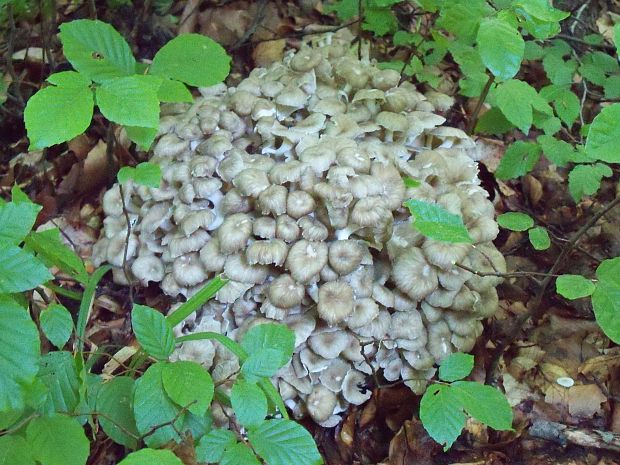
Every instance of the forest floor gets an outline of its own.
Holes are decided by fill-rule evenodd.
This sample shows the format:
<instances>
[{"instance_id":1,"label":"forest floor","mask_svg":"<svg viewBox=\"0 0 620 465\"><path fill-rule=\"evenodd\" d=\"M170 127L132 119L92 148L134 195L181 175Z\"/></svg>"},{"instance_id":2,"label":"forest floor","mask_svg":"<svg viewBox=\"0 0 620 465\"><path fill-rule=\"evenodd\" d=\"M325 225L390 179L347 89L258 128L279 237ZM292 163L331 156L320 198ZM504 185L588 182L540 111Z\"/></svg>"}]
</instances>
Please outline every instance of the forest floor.
<instances>
[{"instance_id":1,"label":"forest floor","mask_svg":"<svg viewBox=\"0 0 620 465\"><path fill-rule=\"evenodd\" d=\"M359 464L573 464L577 465L620 464L620 362L620 348L608 341L595 322L589 299L568 301L542 287L540 278L527 273L506 279L500 287L500 307L472 352L477 360L472 379L494 383L504 391L515 413L514 431L497 433L472 420L451 450L445 453L429 438L416 416L420 399L404 387L376 388L371 401L349 411L338 428L324 429L306 422L329 465ZM101 196L115 178L106 161L105 122L97 115L86 135L44 151L29 152L22 119L24 103L51 73L50 56L56 72L68 68L55 33L58 23L91 16L87 4L58 0L53 15L27 12L17 19L12 40L0 46L12 59L2 61L0 96L6 98L6 85L19 79L21 92L13 95L0 106L0 190L5 198L15 182L44 208L37 224L53 221L86 259L98 236L102 221ZM252 68L279 60L286 49L298 46L305 33L318 27L338 27L337 19L323 12L320 2L309 0L250 1L236 0L174 2L165 16L152 13L151 2L112 0L97 3L97 18L111 23L129 40L138 58L150 58L167 40L182 32L201 32L220 42L233 57L232 83L247 75ZM495 244L505 254L510 272L548 272L566 244L594 213L617 195L614 183L604 181L599 195L576 204L567 191L565 170L540 162L532 172L518 180L505 183L492 176L506 147L516 139L510 132L502 138L477 138L485 153L480 177L492 195L498 213L513 211L527 212L552 233L552 247L543 252L529 248L526 233L502 231ZM98 292L87 334L95 344L124 346L130 339L128 290L105 279ZM620 209L615 209L593 225L561 263L561 271L590 276L601 260L620 255ZM610 2L591 2L580 18L576 34L599 30L597 20L615 6ZM475 103L457 96L456 103L447 115L447 125L465 128ZM115 463L120 450L110 440L93 444L91 464ZM140 297L153 307L164 308L169 304L155 286L139 290ZM136 165L139 156L119 146L115 154L120 165ZM532 83L544 76L539 63L526 65L526 79ZM372 40L377 57L392 53L381 40L363 34L364 39ZM572 12L584 2L578 1L555 5ZM593 111L596 102L584 99L584 112ZM575 381L570 388L557 384L560 377ZM456 83L458 67L445 70ZM359 34L355 22L350 29ZM527 137L536 138L536 130Z\"/></svg>"}]
</instances>

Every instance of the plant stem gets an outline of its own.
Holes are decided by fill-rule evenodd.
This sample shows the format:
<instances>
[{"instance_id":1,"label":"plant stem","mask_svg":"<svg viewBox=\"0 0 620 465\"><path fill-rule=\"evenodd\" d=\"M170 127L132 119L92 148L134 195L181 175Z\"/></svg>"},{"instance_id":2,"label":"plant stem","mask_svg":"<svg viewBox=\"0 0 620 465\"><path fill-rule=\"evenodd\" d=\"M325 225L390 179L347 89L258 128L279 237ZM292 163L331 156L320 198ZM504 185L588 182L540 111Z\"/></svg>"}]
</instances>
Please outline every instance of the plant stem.
<instances>
[{"instance_id":1,"label":"plant stem","mask_svg":"<svg viewBox=\"0 0 620 465\"><path fill-rule=\"evenodd\" d=\"M476 124L478 120L478 116L486 98L495 79L495 75L490 75L480 96L476 106L471 116L468 126L467 130L467 134L471 135L475 128Z\"/></svg>"}]
</instances>

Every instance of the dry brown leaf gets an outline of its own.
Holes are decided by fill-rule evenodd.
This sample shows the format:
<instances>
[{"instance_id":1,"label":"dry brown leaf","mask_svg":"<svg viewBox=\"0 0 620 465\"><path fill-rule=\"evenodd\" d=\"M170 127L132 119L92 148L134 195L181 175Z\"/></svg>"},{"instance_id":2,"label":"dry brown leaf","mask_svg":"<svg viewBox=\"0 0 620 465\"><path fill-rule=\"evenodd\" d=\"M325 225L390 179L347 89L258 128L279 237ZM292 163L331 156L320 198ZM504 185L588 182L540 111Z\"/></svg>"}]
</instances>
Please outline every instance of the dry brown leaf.
<instances>
[{"instance_id":1,"label":"dry brown leaf","mask_svg":"<svg viewBox=\"0 0 620 465\"><path fill-rule=\"evenodd\" d=\"M585 361L579 368L580 373L589 378L591 377L600 380L608 379L612 370L615 370L620 367L620 347L615 347L610 349L603 355L591 358Z\"/></svg>"},{"instance_id":2,"label":"dry brown leaf","mask_svg":"<svg viewBox=\"0 0 620 465\"><path fill-rule=\"evenodd\" d=\"M267 67L273 63L279 61L282 59L286 43L285 39L261 42L256 45L252 54L255 65L259 67Z\"/></svg>"}]
</instances>

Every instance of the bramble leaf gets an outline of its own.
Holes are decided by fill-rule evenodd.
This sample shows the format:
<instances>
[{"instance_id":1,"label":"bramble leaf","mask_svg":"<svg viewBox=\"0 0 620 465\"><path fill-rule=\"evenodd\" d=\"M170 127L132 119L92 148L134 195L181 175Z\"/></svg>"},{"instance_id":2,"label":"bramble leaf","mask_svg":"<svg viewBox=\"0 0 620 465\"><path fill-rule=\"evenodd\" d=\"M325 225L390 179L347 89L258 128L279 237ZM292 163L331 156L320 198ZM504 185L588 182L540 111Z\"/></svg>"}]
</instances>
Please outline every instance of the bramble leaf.
<instances>
[{"instance_id":1,"label":"bramble leaf","mask_svg":"<svg viewBox=\"0 0 620 465\"><path fill-rule=\"evenodd\" d=\"M32 255L26 251L16 246L8 245L0 245L0 294L4 293L8 294L21 292L32 289L45 282L54 278L47 268L38 260Z\"/></svg>"},{"instance_id":2,"label":"bramble leaf","mask_svg":"<svg viewBox=\"0 0 620 465\"><path fill-rule=\"evenodd\" d=\"M540 157L541 149L539 145L529 142L517 141L508 148L501 159L495 174L498 179L503 180L512 179L526 174L534 168Z\"/></svg>"},{"instance_id":3,"label":"bramble leaf","mask_svg":"<svg viewBox=\"0 0 620 465\"><path fill-rule=\"evenodd\" d=\"M29 422L26 431L26 437L35 459L43 465L84 465L88 459L90 445L82 427L75 419L65 416L56 415L49 417L36 417Z\"/></svg>"},{"instance_id":4,"label":"bramble leaf","mask_svg":"<svg viewBox=\"0 0 620 465\"><path fill-rule=\"evenodd\" d=\"M413 225L421 234L432 239L445 242L458 243L471 243L472 239L464 225L462 217L449 212L438 205L411 199L404 203L414 217Z\"/></svg>"},{"instance_id":5,"label":"bramble leaf","mask_svg":"<svg viewBox=\"0 0 620 465\"><path fill-rule=\"evenodd\" d=\"M498 106L507 119L527 135L532 124L533 116L533 108L552 117L552 110L544 99L537 93L535 89L525 82L519 80L511 79L498 85L496 89L496 101Z\"/></svg>"},{"instance_id":6,"label":"bramble leaf","mask_svg":"<svg viewBox=\"0 0 620 465\"><path fill-rule=\"evenodd\" d=\"M42 207L31 202L9 202L0 206L0 243L5 244L18 245L31 230Z\"/></svg>"},{"instance_id":7,"label":"bramble leaf","mask_svg":"<svg viewBox=\"0 0 620 465\"><path fill-rule=\"evenodd\" d=\"M67 343L74 329L74 324L72 316L66 308L59 304L51 304L40 313L40 324L43 332L50 342L60 349Z\"/></svg>"},{"instance_id":8,"label":"bramble leaf","mask_svg":"<svg viewBox=\"0 0 620 465\"><path fill-rule=\"evenodd\" d=\"M571 195L575 202L579 202L584 196L595 194L599 189L603 177L610 177L613 173L610 167L605 164L598 163L587 165L578 165L573 168L569 174L568 179L568 187Z\"/></svg>"},{"instance_id":9,"label":"bramble leaf","mask_svg":"<svg viewBox=\"0 0 620 465\"><path fill-rule=\"evenodd\" d=\"M620 150L618 150L618 141L620 137L620 124L617 123L620 121L620 104L616 103L604 108L594 119L591 124L587 137L585 149L588 156L592 158L610 163L620 163Z\"/></svg>"},{"instance_id":10,"label":"bramble leaf","mask_svg":"<svg viewBox=\"0 0 620 465\"><path fill-rule=\"evenodd\" d=\"M260 387L255 384L246 381L242 379L237 379L233 385L231 392L231 403L236 416L240 424L248 428L252 428L261 424L264 420L268 412L268 405L266 396Z\"/></svg>"},{"instance_id":11,"label":"bramble leaf","mask_svg":"<svg viewBox=\"0 0 620 465\"><path fill-rule=\"evenodd\" d=\"M120 169L117 176L119 183L123 184L132 179L136 184L148 187L159 188L161 184L161 168L158 164L149 162L143 162L134 167L125 166Z\"/></svg>"},{"instance_id":12,"label":"bramble leaf","mask_svg":"<svg viewBox=\"0 0 620 465\"><path fill-rule=\"evenodd\" d=\"M136 448L138 444L137 437L139 437L139 433L136 426L132 408L132 400L135 381L131 378L127 376L118 376L100 385L96 400L96 410L104 415L98 416L98 420L104 432L115 442L132 449Z\"/></svg>"},{"instance_id":13,"label":"bramble leaf","mask_svg":"<svg viewBox=\"0 0 620 465\"><path fill-rule=\"evenodd\" d=\"M213 398L214 390L214 384L210 374L200 364L190 361L176 361L176 362L164 365L162 372L162 379L164 388L171 400L181 407L185 408L190 412L198 416L204 416Z\"/></svg>"},{"instance_id":14,"label":"bramble leaf","mask_svg":"<svg viewBox=\"0 0 620 465\"><path fill-rule=\"evenodd\" d=\"M183 465L183 463L172 451L165 449L158 450L146 448L127 455L118 465Z\"/></svg>"},{"instance_id":15,"label":"bramble leaf","mask_svg":"<svg viewBox=\"0 0 620 465\"><path fill-rule=\"evenodd\" d=\"M257 458L251 448L243 442L237 442L237 443L229 447L225 450L219 463L221 465L261 465L261 462Z\"/></svg>"},{"instance_id":16,"label":"bramble leaf","mask_svg":"<svg viewBox=\"0 0 620 465\"><path fill-rule=\"evenodd\" d=\"M604 333L615 343L620 343L620 257L606 260L599 265L596 271L596 275L599 280L592 296L592 302L595 315L597 321Z\"/></svg>"},{"instance_id":17,"label":"bramble leaf","mask_svg":"<svg viewBox=\"0 0 620 465\"><path fill-rule=\"evenodd\" d=\"M511 430L513 418L512 410L505 396L496 388L476 382L464 381L455 381L450 387L454 395L459 401L467 414L496 430Z\"/></svg>"},{"instance_id":18,"label":"bramble leaf","mask_svg":"<svg viewBox=\"0 0 620 465\"><path fill-rule=\"evenodd\" d=\"M497 217L497 221L500 226L507 229L514 231L525 231L534 226L534 220L528 215L524 213L518 212L509 212L501 214Z\"/></svg>"},{"instance_id":19,"label":"bramble leaf","mask_svg":"<svg viewBox=\"0 0 620 465\"><path fill-rule=\"evenodd\" d=\"M226 449L232 447L236 442L236 435L230 430L217 428L212 430L200 439L198 446L196 448L196 457L198 462L214 463L220 461L223 454Z\"/></svg>"},{"instance_id":20,"label":"bramble leaf","mask_svg":"<svg viewBox=\"0 0 620 465\"><path fill-rule=\"evenodd\" d=\"M477 36L477 42L481 58L486 67L490 70L493 75L502 80L508 80L515 76L520 68L524 53L524 41L518 30L506 21L496 18L492 18L482 20Z\"/></svg>"},{"instance_id":21,"label":"bramble leaf","mask_svg":"<svg viewBox=\"0 0 620 465\"><path fill-rule=\"evenodd\" d=\"M595 290L595 286L593 282L580 275L564 274L556 278L556 289L557 293L568 299L573 300L586 297L592 295Z\"/></svg>"},{"instance_id":22,"label":"bramble leaf","mask_svg":"<svg viewBox=\"0 0 620 465\"><path fill-rule=\"evenodd\" d=\"M133 330L142 348L150 355L160 360L167 359L172 353L175 344L174 337L171 326L160 312L147 306L134 304L131 316Z\"/></svg>"},{"instance_id":23,"label":"bramble leaf","mask_svg":"<svg viewBox=\"0 0 620 465\"><path fill-rule=\"evenodd\" d=\"M465 425L466 418L462 410L461 403L449 385L433 384L427 388L420 402L420 419L424 427L431 437L438 443L444 445L444 451L450 448L453 443L457 439Z\"/></svg>"},{"instance_id":24,"label":"bramble leaf","mask_svg":"<svg viewBox=\"0 0 620 465\"><path fill-rule=\"evenodd\" d=\"M262 349L272 349L277 350L280 354L280 367L284 366L290 359L294 350L295 340L295 335L287 326L279 324L267 323L269 324L260 324L253 327L244 335L240 343L241 346L249 355Z\"/></svg>"},{"instance_id":25,"label":"bramble leaf","mask_svg":"<svg viewBox=\"0 0 620 465\"><path fill-rule=\"evenodd\" d=\"M468 376L472 371L474 364L474 356L469 354L461 353L453 353L443 360L441 362L439 369L439 378L443 381L450 382L462 379Z\"/></svg>"},{"instance_id":26,"label":"bramble leaf","mask_svg":"<svg viewBox=\"0 0 620 465\"><path fill-rule=\"evenodd\" d=\"M323 461L309 432L296 422L283 419L265 420L259 427L248 432L248 438L255 451L270 465L321 465Z\"/></svg>"}]
</instances>

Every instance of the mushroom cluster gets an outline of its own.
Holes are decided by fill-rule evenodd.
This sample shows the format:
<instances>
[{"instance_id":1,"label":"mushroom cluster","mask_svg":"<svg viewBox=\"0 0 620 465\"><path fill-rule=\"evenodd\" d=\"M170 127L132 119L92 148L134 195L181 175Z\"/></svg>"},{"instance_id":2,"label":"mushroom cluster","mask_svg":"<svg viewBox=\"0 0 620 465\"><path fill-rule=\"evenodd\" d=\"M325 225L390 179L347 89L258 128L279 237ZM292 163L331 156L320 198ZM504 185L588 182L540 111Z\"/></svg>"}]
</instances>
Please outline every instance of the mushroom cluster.
<instances>
[{"instance_id":1,"label":"mushroom cluster","mask_svg":"<svg viewBox=\"0 0 620 465\"><path fill-rule=\"evenodd\" d=\"M367 57L360 60L351 52L351 35L344 30L308 42L271 67L255 69L235 87L217 86L201 90L202 96L191 105L171 105L163 110L160 131L151 160L162 166L162 186L157 189L129 184L114 187L104 195L105 231L92 253L96 263L107 262L114 266L114 277L120 284L132 279L144 285L156 281L167 295L189 297L212 277L223 273L230 281L202 310L174 329L180 334L215 330L236 339L256 323L283 322L296 333L296 348L291 362L279 371L275 380L282 395L298 416L307 414L323 426L335 426L347 405L364 403L372 393L366 386L369 375L379 373L388 381L403 380L413 391L422 393L438 362L454 351L470 351L482 329L481 320L495 313L499 278L475 275L466 270L505 271L504 259L491 242L498 233L493 206L478 181L475 144L463 131L441 125L446 119L435 112L450 107L451 98L433 91L424 95L392 69L379 69ZM409 198L434 203L462 217L474 244L445 243L426 238L414 229L403 202ZM224 381L239 368L235 359L224 349L206 340L185 343L174 356L197 361L212 369L215 381ZM416 187L406 187L403 177L420 181ZM127 246L127 216L132 227ZM126 254L129 273L121 269ZM122 210L121 192L128 214Z\"/></svg>"}]
</instances>

